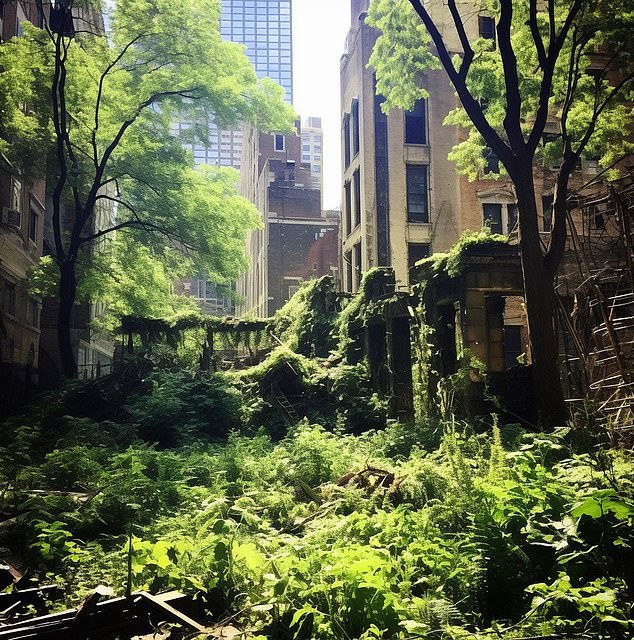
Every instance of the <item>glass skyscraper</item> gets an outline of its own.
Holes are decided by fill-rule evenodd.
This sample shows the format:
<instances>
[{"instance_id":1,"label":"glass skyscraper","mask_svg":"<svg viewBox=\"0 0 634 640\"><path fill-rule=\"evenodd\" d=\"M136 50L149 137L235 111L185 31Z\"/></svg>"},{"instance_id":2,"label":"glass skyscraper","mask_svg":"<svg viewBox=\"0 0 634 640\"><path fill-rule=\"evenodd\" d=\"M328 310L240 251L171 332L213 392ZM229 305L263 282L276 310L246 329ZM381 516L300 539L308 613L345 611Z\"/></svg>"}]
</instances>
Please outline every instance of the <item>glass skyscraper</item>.
<instances>
[{"instance_id":1,"label":"glass skyscraper","mask_svg":"<svg viewBox=\"0 0 634 640\"><path fill-rule=\"evenodd\" d=\"M254 66L259 77L268 76L285 89L285 102L292 103L293 96L292 73L292 0L222 0L220 30L222 38L246 45L246 54ZM239 168L242 149L242 130L219 130L211 119L205 123L208 133L208 141L206 145L201 144L189 145L194 154L195 164L216 164ZM176 129L187 129L192 125L186 121L174 124Z\"/></svg>"},{"instance_id":2,"label":"glass skyscraper","mask_svg":"<svg viewBox=\"0 0 634 640\"><path fill-rule=\"evenodd\" d=\"M226 39L245 45L247 55L254 65L259 77L269 76L285 89L285 100L291 104L293 99L292 80L292 15L291 0L222 0L222 8L220 28L221 35Z\"/></svg>"}]
</instances>

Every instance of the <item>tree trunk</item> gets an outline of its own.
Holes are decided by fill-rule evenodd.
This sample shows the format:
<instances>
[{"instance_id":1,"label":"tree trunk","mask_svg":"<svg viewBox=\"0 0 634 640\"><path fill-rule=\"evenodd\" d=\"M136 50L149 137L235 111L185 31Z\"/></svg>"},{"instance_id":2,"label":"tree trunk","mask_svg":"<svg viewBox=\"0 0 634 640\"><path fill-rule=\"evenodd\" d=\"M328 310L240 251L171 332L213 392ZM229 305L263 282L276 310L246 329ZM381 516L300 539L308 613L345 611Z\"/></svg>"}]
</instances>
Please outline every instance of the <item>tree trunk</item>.
<instances>
[{"instance_id":1,"label":"tree trunk","mask_svg":"<svg viewBox=\"0 0 634 640\"><path fill-rule=\"evenodd\" d=\"M553 277L545 267L538 228L538 219L532 173L532 166L529 162L523 174L514 178L518 201L520 229L520 247L529 329L529 339L532 362L533 391L539 414L539 423L542 428L549 428L564 425L568 417L561 384L558 357L558 342L554 322L554 298Z\"/></svg>"},{"instance_id":2,"label":"tree trunk","mask_svg":"<svg viewBox=\"0 0 634 640\"><path fill-rule=\"evenodd\" d=\"M59 349L64 377L72 379L77 378L77 364L72 344L71 333L71 325L76 293L76 265L74 260L67 259L60 266L59 299L58 324L58 330L57 330Z\"/></svg>"}]
</instances>

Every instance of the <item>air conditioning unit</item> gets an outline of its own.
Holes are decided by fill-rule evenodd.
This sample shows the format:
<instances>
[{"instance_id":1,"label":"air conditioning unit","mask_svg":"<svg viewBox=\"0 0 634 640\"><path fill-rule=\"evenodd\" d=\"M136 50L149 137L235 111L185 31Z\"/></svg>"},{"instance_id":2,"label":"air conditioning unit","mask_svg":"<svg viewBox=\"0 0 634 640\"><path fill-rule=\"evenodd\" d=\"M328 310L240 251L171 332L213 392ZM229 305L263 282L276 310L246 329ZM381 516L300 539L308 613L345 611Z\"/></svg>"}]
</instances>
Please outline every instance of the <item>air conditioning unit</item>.
<instances>
[{"instance_id":1,"label":"air conditioning unit","mask_svg":"<svg viewBox=\"0 0 634 640\"><path fill-rule=\"evenodd\" d=\"M19 210L13 209L6 207L2 207L2 217L1 222L5 225L16 228L21 228L21 213Z\"/></svg>"}]
</instances>

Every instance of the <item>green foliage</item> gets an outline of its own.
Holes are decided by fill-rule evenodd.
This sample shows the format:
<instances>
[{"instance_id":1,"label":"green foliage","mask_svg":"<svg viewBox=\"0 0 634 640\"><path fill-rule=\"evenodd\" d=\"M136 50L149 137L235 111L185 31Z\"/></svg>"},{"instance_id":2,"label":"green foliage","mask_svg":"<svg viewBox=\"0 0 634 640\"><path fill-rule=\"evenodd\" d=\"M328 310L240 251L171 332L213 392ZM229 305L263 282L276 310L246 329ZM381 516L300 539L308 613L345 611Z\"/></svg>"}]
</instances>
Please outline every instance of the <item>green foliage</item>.
<instances>
[{"instance_id":1,"label":"green foliage","mask_svg":"<svg viewBox=\"0 0 634 640\"><path fill-rule=\"evenodd\" d=\"M366 22L381 32L370 57L369 65L381 71L377 76L377 93L386 97L381 109L388 113L393 107L401 107L405 109L412 109L416 101L430 96L419 80L420 69L429 70L439 68L438 62L430 49L430 38L408 0L374 0L370 5ZM387 60L391 61L388 66L383 63Z\"/></svg>"},{"instance_id":2,"label":"green foliage","mask_svg":"<svg viewBox=\"0 0 634 640\"><path fill-rule=\"evenodd\" d=\"M18 509L20 528L13 533L12 544L29 542L28 556L41 572L56 570L73 604L98 580L122 593L126 586L128 553L132 560L132 587L209 594L210 601L222 602L237 624L264 638L408 638L443 633L447 637L485 639L493 633L506 637L580 633L615 638L628 636L631 624L632 552L634 515L631 460L623 453L611 452L613 470L609 478L597 468L588 454L576 454L567 447L568 429L547 436L499 429L494 421L491 434L476 435L469 425L446 423L440 446L419 447L426 430L412 436L402 424L359 435L343 435L303 421L275 444L264 431L247 438L233 431L225 443L159 451L145 445L76 445L51 451L40 463L22 456L17 475L17 495L6 495L5 507ZM47 492L56 487L87 490L92 497L86 502ZM156 420L155 400L168 414L170 394L157 394L147 405ZM151 384L190 385L186 377L162 382L154 375ZM34 487L45 492L27 497ZM65 423L77 431L77 419ZM15 445L24 435L14 432Z\"/></svg>"},{"instance_id":3,"label":"green foliage","mask_svg":"<svg viewBox=\"0 0 634 640\"><path fill-rule=\"evenodd\" d=\"M321 278L303 283L298 292L281 308L277 311L269 326L269 331L279 340L292 350L307 357L327 357L335 345L333 327L338 309L338 305L333 280L329 275Z\"/></svg>"},{"instance_id":4,"label":"green foliage","mask_svg":"<svg viewBox=\"0 0 634 640\"><path fill-rule=\"evenodd\" d=\"M564 139L540 143L536 157L552 163L562 157L564 140L607 167L624 154L632 151L632 144L619 133L631 128L634 115L630 102L632 89L631 79L609 98L618 82L614 76L627 80L632 58L630 22L634 11L630 2L615 4L584 1L578 4L580 10L570 18L574 28L562 37L562 48L554 66L552 81L539 61L536 39L529 22L529 2L512 2L512 22L510 43L513 49L512 63L517 65L517 80L507 71L512 67L504 63L502 48L483 38L471 37L469 42L474 54L464 77L467 89L479 104L488 124L506 141L507 81L519 89L518 115L511 116L527 138L536 121L543 81L549 91L548 112L561 120ZM411 108L417 98L426 97L424 78L429 71L439 67L438 59L429 44L430 36L409 2L373 0L368 15L368 23L381 31L369 62L377 72L377 87L386 98L384 109ZM448 114L444 124L466 128L467 137L454 146L449 156L459 171L471 178L498 178L497 174L484 174L486 143L463 107L459 106ZM546 9L538 6L535 27L548 51L556 36L549 32L549 17ZM552 23L558 38L568 17L572 2L552 2ZM595 51L610 51L606 72L597 76L586 73ZM447 23L453 36L453 19L447 7L431 10L431 18L444 36ZM500 24L500 3L486 2L483 9ZM453 58L457 70L465 58L461 52ZM461 17L470 33L468 18L460 6ZM456 45L448 44L450 56L456 53Z\"/></svg>"},{"instance_id":5,"label":"green foliage","mask_svg":"<svg viewBox=\"0 0 634 640\"><path fill-rule=\"evenodd\" d=\"M332 370L329 381L330 389L330 395L336 407L336 417L337 425L340 429L354 433L361 433L370 429L380 429L385 425L388 414L388 401L372 390L367 365L363 362L356 365L348 365L342 364Z\"/></svg>"},{"instance_id":6,"label":"green foliage","mask_svg":"<svg viewBox=\"0 0 634 640\"><path fill-rule=\"evenodd\" d=\"M131 399L125 407L132 423L139 425L139 432L148 442L158 441L164 446L182 445L202 439L223 440L230 430L240 428L241 394L228 383L223 374L204 375L200 373L192 375L186 372L156 370L143 381L148 393L139 393Z\"/></svg>"},{"instance_id":7,"label":"green foliage","mask_svg":"<svg viewBox=\"0 0 634 640\"><path fill-rule=\"evenodd\" d=\"M182 310L189 303L172 295L168 285L181 274L184 263L215 280L235 277L248 266L243 247L247 232L261 224L256 207L237 194L239 176L235 170L221 167L194 167L194 159L183 143L208 143L208 121L224 127L246 122L263 131L292 131L295 113L283 100L283 89L267 78L259 80L241 45L223 40L219 32L220 0L187 0L176 5L170 1L119 0L113 4L109 34L94 25L68 37L24 23L22 35L0 45L0 149L19 171L47 173L51 210L52 259L59 269L60 313L70 315L76 297L75 282L79 271L83 296L107 301L107 313L101 323L110 330L119 317L131 313L159 316ZM68 330L60 333L60 351L66 377L77 375ZM128 234L117 240L118 247L104 250L103 240L115 232ZM42 272L34 287L49 290L53 279ZM176 120L191 123L182 136L171 129Z\"/></svg>"},{"instance_id":8,"label":"green foliage","mask_svg":"<svg viewBox=\"0 0 634 640\"><path fill-rule=\"evenodd\" d=\"M117 331L123 316L136 316L148 318L167 318L197 311L198 307L193 299L173 293L173 280L184 276L194 268L193 264L169 248L165 248L159 256L143 243L143 238L136 237L131 233L120 232L101 246L99 251L90 257L82 253L78 265L78 282L77 301L82 302L98 302L104 310L93 322L95 328L111 332ZM30 273L30 291L44 297L55 297L59 288L59 272L52 256L44 256L37 267Z\"/></svg>"},{"instance_id":9,"label":"green foliage","mask_svg":"<svg viewBox=\"0 0 634 640\"><path fill-rule=\"evenodd\" d=\"M447 253L435 253L431 256L422 260L417 263L422 280L429 279L441 272L453 277L460 275L470 248L481 245L499 244L503 245L507 244L506 236L492 233L490 229L484 228L479 231L466 230L461 236L457 243L453 245Z\"/></svg>"}]
</instances>

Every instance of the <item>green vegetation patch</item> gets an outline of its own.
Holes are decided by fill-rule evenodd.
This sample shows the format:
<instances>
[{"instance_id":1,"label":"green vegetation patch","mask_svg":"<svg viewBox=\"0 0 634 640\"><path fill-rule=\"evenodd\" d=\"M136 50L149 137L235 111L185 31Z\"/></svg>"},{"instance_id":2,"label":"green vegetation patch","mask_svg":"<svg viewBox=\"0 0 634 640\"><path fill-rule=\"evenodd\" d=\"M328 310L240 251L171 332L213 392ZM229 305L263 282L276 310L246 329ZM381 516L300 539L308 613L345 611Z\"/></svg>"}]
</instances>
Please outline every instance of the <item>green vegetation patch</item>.
<instances>
[{"instance_id":1,"label":"green vegetation patch","mask_svg":"<svg viewBox=\"0 0 634 640\"><path fill-rule=\"evenodd\" d=\"M479 436L465 423L429 423L407 429L401 425L357 436L339 434L303 420L276 444L263 432L247 437L232 433L224 443L159 451L141 442L121 447L49 443L53 448L39 460L29 459L28 426L12 430L9 447L14 464L0 466L2 511L14 514L15 521L2 529L1 543L27 559L35 576L45 583L55 575L67 598L59 607L77 604L99 582L122 594L128 585L128 565L133 589L180 589L210 603L208 624L231 615L233 624L252 638L361 639L461 638L574 636L612 638L627 637L632 624L633 466L627 454L614 451L576 453L569 448L567 429L554 434L526 434L516 427ZM440 430L439 445L422 448L432 430Z\"/></svg>"},{"instance_id":2,"label":"green vegetation patch","mask_svg":"<svg viewBox=\"0 0 634 640\"><path fill-rule=\"evenodd\" d=\"M466 230L456 244L446 253L435 253L430 257L422 259L416 263L418 278L422 281L427 281L441 273L445 273L450 277L456 277L462 272L470 251L475 247L485 248L491 246L508 245L508 240L506 236L492 233L487 227L479 231Z\"/></svg>"}]
</instances>

